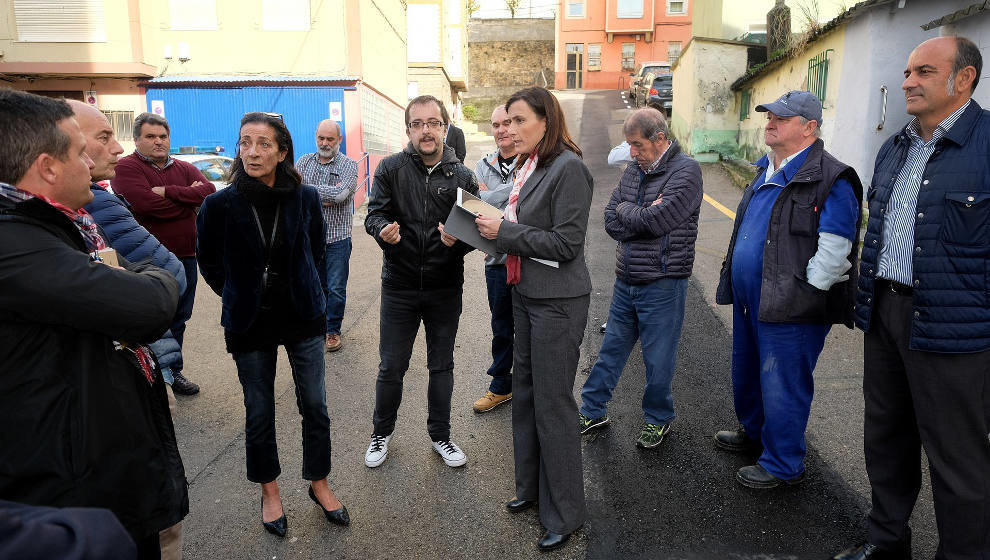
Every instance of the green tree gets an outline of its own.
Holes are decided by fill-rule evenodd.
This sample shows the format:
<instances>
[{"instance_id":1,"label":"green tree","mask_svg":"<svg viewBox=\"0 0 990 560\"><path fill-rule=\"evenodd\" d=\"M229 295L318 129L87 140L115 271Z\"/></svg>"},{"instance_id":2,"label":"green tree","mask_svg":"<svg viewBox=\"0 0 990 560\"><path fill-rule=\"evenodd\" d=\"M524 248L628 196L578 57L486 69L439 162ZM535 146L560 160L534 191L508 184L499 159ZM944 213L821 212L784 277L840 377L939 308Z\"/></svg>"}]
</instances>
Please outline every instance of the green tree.
<instances>
[{"instance_id":1,"label":"green tree","mask_svg":"<svg viewBox=\"0 0 990 560\"><path fill-rule=\"evenodd\" d=\"M469 17L472 17L474 13L480 9L480 5L478 0L467 0L466 4L466 8Z\"/></svg>"},{"instance_id":2,"label":"green tree","mask_svg":"<svg viewBox=\"0 0 990 560\"><path fill-rule=\"evenodd\" d=\"M521 0L504 0L505 4L507 8L510 12L511 17L514 18L517 10L518 10L521 2Z\"/></svg>"}]
</instances>

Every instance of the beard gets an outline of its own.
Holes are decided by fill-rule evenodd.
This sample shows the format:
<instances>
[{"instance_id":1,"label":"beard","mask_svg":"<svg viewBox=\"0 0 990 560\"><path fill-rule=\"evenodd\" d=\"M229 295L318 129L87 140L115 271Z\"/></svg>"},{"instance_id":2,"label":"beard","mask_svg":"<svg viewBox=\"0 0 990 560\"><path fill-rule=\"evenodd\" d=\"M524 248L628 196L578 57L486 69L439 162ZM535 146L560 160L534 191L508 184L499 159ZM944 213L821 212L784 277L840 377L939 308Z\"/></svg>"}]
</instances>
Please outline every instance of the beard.
<instances>
[{"instance_id":1,"label":"beard","mask_svg":"<svg viewBox=\"0 0 990 560\"><path fill-rule=\"evenodd\" d=\"M320 157L327 158L332 158L338 151L339 145L332 148L326 148L318 147L318 153Z\"/></svg>"},{"instance_id":2,"label":"beard","mask_svg":"<svg viewBox=\"0 0 990 560\"><path fill-rule=\"evenodd\" d=\"M433 140L433 149L429 151L425 151L423 147L423 137L416 143L414 145L415 150L421 155L430 156L435 154L439 151L443 149L443 145L441 141L431 136L432 137L428 137Z\"/></svg>"}]
</instances>

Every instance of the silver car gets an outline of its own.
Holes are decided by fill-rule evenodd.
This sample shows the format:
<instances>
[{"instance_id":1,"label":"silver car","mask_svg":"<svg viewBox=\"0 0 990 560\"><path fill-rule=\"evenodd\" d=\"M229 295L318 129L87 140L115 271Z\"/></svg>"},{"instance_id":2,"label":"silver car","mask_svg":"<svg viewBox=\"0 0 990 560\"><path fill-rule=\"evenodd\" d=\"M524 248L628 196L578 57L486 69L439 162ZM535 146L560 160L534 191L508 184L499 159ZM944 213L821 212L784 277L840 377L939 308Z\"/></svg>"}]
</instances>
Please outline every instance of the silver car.
<instances>
[{"instance_id":1,"label":"silver car","mask_svg":"<svg viewBox=\"0 0 990 560\"><path fill-rule=\"evenodd\" d=\"M214 184L217 190L219 190L228 186L226 180L228 172L234 160L226 156L211 154L174 154L171 157L193 164L198 169L202 172L204 176Z\"/></svg>"}]
</instances>

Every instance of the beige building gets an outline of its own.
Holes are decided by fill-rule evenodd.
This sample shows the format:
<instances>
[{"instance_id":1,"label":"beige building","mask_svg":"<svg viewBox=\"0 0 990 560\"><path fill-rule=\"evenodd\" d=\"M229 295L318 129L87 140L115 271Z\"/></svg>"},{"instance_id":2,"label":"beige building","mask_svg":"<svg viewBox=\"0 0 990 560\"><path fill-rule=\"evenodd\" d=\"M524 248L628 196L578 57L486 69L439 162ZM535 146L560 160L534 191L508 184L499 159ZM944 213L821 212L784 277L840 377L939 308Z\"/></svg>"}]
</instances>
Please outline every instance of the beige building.
<instances>
[{"instance_id":1,"label":"beige building","mask_svg":"<svg viewBox=\"0 0 990 560\"><path fill-rule=\"evenodd\" d=\"M419 95L433 95L445 103L453 120L459 122L461 104L460 93L467 90L468 72L468 46L467 23L469 17L466 0L407 0L407 26L410 31L408 47L408 73L407 98L411 99Z\"/></svg>"},{"instance_id":2,"label":"beige building","mask_svg":"<svg viewBox=\"0 0 990 560\"><path fill-rule=\"evenodd\" d=\"M187 0L0 0L0 81L12 88L92 102L111 117L117 136L130 148L130 124L137 113L153 108L147 92L159 87L186 88L189 101L201 98L196 92L219 88L332 86L343 90L343 101L337 107L322 101L324 118L337 114L346 125L347 150L357 160L365 151L388 153L400 149L404 139L390 130L400 125L406 98L406 13L401 0ZM200 111L191 122L213 118L212 107L172 103L166 116L171 121L180 113ZM280 97L275 108L256 107L260 110L292 111L289 96ZM311 152L311 131L300 146ZM305 101L306 89L301 89L293 99ZM300 123L297 130L305 131L312 123ZM229 132L217 132L211 136L228 137Z\"/></svg>"}]
</instances>

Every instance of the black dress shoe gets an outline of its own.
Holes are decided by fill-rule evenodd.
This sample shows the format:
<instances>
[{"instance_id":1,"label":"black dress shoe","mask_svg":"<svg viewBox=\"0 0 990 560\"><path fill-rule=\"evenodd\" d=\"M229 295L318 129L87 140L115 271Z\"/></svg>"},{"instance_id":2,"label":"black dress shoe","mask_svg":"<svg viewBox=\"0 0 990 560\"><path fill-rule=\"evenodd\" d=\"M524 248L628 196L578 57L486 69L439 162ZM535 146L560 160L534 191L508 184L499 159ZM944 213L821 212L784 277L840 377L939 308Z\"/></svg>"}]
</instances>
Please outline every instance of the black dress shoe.
<instances>
[{"instance_id":1,"label":"black dress shoe","mask_svg":"<svg viewBox=\"0 0 990 560\"><path fill-rule=\"evenodd\" d=\"M505 506L508 511L512 513L518 513L529 509L537 505L537 500L526 500L515 498L506 503Z\"/></svg>"},{"instance_id":2,"label":"black dress shoe","mask_svg":"<svg viewBox=\"0 0 990 560\"><path fill-rule=\"evenodd\" d=\"M862 543L864 544L844 550L831 558L831 560L911 560L910 552L899 552L882 549L870 543Z\"/></svg>"},{"instance_id":3,"label":"black dress shoe","mask_svg":"<svg viewBox=\"0 0 990 560\"><path fill-rule=\"evenodd\" d=\"M332 523L344 526L348 526L350 523L349 515L346 507L341 504L341 507L335 510L328 510L324 508L317 498L311 486L309 487L309 497L318 505L319 505L327 520Z\"/></svg>"},{"instance_id":4,"label":"black dress shoe","mask_svg":"<svg viewBox=\"0 0 990 560\"><path fill-rule=\"evenodd\" d=\"M279 537L285 537L287 532L287 519L283 508L283 515L279 518L273 521L265 521L262 517L262 522L265 530ZM262 513L263 509L264 500L262 497Z\"/></svg>"},{"instance_id":5,"label":"black dress shoe","mask_svg":"<svg viewBox=\"0 0 990 560\"><path fill-rule=\"evenodd\" d=\"M560 534L547 530L537 543L539 550L544 551L550 551L562 547L570 537L571 533L564 534Z\"/></svg>"},{"instance_id":6,"label":"black dress shoe","mask_svg":"<svg viewBox=\"0 0 990 560\"><path fill-rule=\"evenodd\" d=\"M173 378L172 388L174 393L187 396L196 394L200 391L200 387L183 376L182 373L177 372L173 374Z\"/></svg>"},{"instance_id":7,"label":"black dress shoe","mask_svg":"<svg viewBox=\"0 0 990 560\"><path fill-rule=\"evenodd\" d=\"M784 480L776 477L769 473L760 464L741 467L737 472L736 478L739 483L747 487L757 489L771 489L783 485L795 485L803 482L805 475L804 473L790 480Z\"/></svg>"},{"instance_id":8,"label":"black dress shoe","mask_svg":"<svg viewBox=\"0 0 990 560\"><path fill-rule=\"evenodd\" d=\"M714 441L717 447L728 451L737 452L751 452L761 450L761 445L748 436L745 432L744 428L740 427L734 430L725 430L717 432L714 437Z\"/></svg>"}]
</instances>

